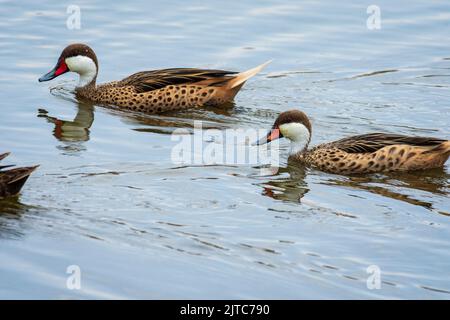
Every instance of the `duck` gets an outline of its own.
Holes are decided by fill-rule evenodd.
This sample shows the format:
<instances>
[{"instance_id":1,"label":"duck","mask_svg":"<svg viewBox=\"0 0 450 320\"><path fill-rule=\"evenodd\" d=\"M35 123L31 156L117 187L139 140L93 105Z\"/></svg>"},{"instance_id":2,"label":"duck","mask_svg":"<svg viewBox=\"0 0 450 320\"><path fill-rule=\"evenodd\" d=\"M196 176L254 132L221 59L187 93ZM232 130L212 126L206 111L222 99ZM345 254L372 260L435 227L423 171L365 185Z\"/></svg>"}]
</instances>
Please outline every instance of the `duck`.
<instances>
[{"instance_id":1,"label":"duck","mask_svg":"<svg viewBox=\"0 0 450 320\"><path fill-rule=\"evenodd\" d=\"M29 167L22 167L5 170L3 169L9 168L14 166L12 165L4 165L0 167L0 199L18 195L22 188L25 183L31 174L33 172L39 167L38 165ZM7 157L11 153L7 152L7 153L0 154L0 161Z\"/></svg>"},{"instance_id":2,"label":"duck","mask_svg":"<svg viewBox=\"0 0 450 320\"><path fill-rule=\"evenodd\" d=\"M99 67L98 59L94 51L88 45L80 43L69 44L62 52L54 68L37 80L40 82L49 81L68 72L76 72L79 76L79 81L75 91L77 98L93 102L98 104L114 106L126 110L152 114L157 114L169 111L175 111L194 107L211 106L218 106L233 100L235 96L247 80L261 71L270 61L249 70L240 73L232 71L190 68L175 68L137 72L119 81L115 81L98 85L96 83Z\"/></svg>"},{"instance_id":3,"label":"duck","mask_svg":"<svg viewBox=\"0 0 450 320\"><path fill-rule=\"evenodd\" d=\"M358 174L399 171L409 171L429 169L443 167L450 155L450 140L431 137L411 136L387 133L371 133L347 137L336 141L320 144L308 150L312 134L312 125L306 114L300 110L294 109L280 113L268 134L258 141L256 145L262 145L284 137L290 140L289 160L295 161L322 171L338 174Z\"/></svg>"}]
</instances>

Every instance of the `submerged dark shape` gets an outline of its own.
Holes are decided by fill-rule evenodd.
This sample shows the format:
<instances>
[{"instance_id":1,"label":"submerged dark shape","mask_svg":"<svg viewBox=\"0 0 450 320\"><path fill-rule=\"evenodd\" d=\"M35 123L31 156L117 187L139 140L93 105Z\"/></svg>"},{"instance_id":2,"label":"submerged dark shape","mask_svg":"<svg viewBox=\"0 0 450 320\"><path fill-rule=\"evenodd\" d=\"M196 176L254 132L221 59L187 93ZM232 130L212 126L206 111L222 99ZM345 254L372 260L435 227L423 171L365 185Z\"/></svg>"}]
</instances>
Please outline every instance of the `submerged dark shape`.
<instances>
[{"instance_id":1,"label":"submerged dark shape","mask_svg":"<svg viewBox=\"0 0 450 320\"><path fill-rule=\"evenodd\" d=\"M0 199L8 197L17 195L20 191L30 175L38 166L27 167L23 167L5 170L4 169L12 166L11 164L6 166L0 166ZM0 161L7 157L10 153L4 153L0 155Z\"/></svg>"}]
</instances>

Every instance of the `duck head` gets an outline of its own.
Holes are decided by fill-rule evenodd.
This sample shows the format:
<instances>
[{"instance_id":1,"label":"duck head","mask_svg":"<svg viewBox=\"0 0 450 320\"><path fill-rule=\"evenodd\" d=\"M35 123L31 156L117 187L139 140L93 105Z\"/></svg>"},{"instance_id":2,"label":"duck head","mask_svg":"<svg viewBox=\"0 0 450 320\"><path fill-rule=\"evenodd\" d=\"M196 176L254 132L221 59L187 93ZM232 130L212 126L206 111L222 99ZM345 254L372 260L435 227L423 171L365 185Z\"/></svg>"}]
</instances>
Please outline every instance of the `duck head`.
<instances>
[{"instance_id":1,"label":"duck head","mask_svg":"<svg viewBox=\"0 0 450 320\"><path fill-rule=\"evenodd\" d=\"M291 149L290 153L293 154L306 150L311 139L312 127L307 115L302 111L293 109L293 110L285 111L278 116L267 136L258 141L257 145L265 144L284 137L290 140L291 144Z\"/></svg>"},{"instance_id":2,"label":"duck head","mask_svg":"<svg viewBox=\"0 0 450 320\"><path fill-rule=\"evenodd\" d=\"M39 78L39 82L48 81L53 79L69 71L79 73L80 79L78 86L82 87L88 85L95 84L96 77L98 72L98 63L97 58L93 50L88 45L77 43L76 44L72 44L66 47L62 52L55 67L51 71Z\"/></svg>"}]
</instances>

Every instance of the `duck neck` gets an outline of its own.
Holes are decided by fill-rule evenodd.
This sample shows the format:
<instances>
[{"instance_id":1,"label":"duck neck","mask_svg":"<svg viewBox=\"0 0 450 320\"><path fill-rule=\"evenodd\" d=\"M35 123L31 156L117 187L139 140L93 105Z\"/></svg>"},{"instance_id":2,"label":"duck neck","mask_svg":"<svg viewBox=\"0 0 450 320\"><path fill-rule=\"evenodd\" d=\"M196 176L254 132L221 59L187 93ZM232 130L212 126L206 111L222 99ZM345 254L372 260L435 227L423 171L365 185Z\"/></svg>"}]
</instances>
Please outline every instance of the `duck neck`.
<instances>
[{"instance_id":1,"label":"duck neck","mask_svg":"<svg viewBox=\"0 0 450 320\"><path fill-rule=\"evenodd\" d=\"M97 73L95 72L90 72L86 73L80 74L79 82L77 86L79 88L92 88L96 86L96 81Z\"/></svg>"},{"instance_id":2,"label":"duck neck","mask_svg":"<svg viewBox=\"0 0 450 320\"><path fill-rule=\"evenodd\" d=\"M290 155L295 155L303 153L308 150L307 149L310 141L310 137L309 133L305 135L303 135L292 140L291 139L290 151Z\"/></svg>"},{"instance_id":3,"label":"duck neck","mask_svg":"<svg viewBox=\"0 0 450 320\"><path fill-rule=\"evenodd\" d=\"M78 98L86 98L92 100L94 100L96 89L96 76L95 78L86 80L87 79L82 79L82 76L80 76L80 80L78 84L75 89Z\"/></svg>"},{"instance_id":4,"label":"duck neck","mask_svg":"<svg viewBox=\"0 0 450 320\"><path fill-rule=\"evenodd\" d=\"M66 58L65 61L70 71L77 73L79 76L79 82L77 86L78 88L95 87L96 79L98 72L98 67L96 62L90 58L86 56L81 55L77 55L69 58Z\"/></svg>"}]
</instances>

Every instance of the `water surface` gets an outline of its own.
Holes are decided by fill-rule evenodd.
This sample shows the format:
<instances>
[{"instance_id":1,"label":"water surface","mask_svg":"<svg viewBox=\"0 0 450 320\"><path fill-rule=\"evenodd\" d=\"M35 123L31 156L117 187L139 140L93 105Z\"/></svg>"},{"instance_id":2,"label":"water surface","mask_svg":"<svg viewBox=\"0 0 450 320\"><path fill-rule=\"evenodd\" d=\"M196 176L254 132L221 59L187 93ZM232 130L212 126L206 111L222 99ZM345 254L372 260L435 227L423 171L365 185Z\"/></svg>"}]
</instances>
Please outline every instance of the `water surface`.
<instances>
[{"instance_id":1,"label":"water surface","mask_svg":"<svg viewBox=\"0 0 450 320\"><path fill-rule=\"evenodd\" d=\"M178 128L192 129L194 120L201 120L210 128L225 129L269 127L279 112L297 107L308 113L313 123L313 144L372 131L450 138L450 3L446 1L377 1L381 11L381 30L367 29L367 4L356 1L344 4L333 1L241 1L233 3L173 0L162 3L141 1L119 3L78 1L82 14L80 30L66 28L68 2L2 1L0 5L0 51L1 151L12 151L5 164L41 165L29 180L19 198L0 201L0 298L353 298L450 298L450 235L449 168L412 173L349 177L318 172L287 162L287 142L281 144L282 161L278 172L267 176L255 165L215 166L178 166L169 159L174 145L170 134ZM77 101L70 92L76 82L76 75L65 75L49 83L37 83L38 78L52 68L62 48L72 42L84 42L94 47L100 62L99 82L116 80L140 70L182 66L244 70L271 59L275 59L263 72L248 82L230 107L210 109L199 109L171 115L149 116L120 112ZM78 265L82 273L82 290L66 289L67 266ZM373 264L381 269L381 289L368 290L366 269Z\"/></svg>"}]
</instances>

